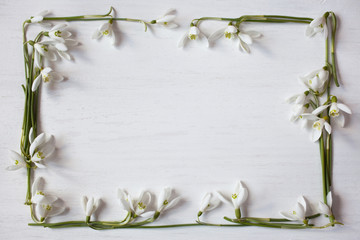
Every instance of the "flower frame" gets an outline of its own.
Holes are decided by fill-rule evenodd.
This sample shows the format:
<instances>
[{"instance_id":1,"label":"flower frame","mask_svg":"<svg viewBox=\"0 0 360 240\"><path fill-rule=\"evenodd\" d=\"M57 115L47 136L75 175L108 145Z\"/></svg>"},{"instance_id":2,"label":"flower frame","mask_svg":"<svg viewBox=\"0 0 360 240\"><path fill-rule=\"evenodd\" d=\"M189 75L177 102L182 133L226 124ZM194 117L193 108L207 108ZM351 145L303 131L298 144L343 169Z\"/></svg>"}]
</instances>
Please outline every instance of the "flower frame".
<instances>
[{"instance_id":1,"label":"flower frame","mask_svg":"<svg viewBox=\"0 0 360 240\"><path fill-rule=\"evenodd\" d=\"M331 120L337 121L343 127L344 119L341 111L351 115L351 110L344 104L338 102L338 97L329 93L332 85L339 86L335 57L336 15L332 12L327 12L319 18L295 17L276 15L245 15L238 18L224 18L206 17L195 19L190 23L190 28L179 41L179 47L184 47L187 42L200 39L205 40L212 44L221 37L236 39L239 43L239 48L246 53L250 52L249 44L262 35L254 31L245 32L241 30L241 24L248 22L293 23L308 24L306 35L311 36L322 32L325 37L325 44L326 54L324 66L306 75L301 78L306 88L303 92L289 98L289 102L295 104L292 117L292 121L301 120L312 121L312 141L319 141L323 183L323 199L319 203L318 212L307 217L306 213L307 201L301 196L292 211L281 212L282 218L255 218L242 215L243 203L247 200L248 190L240 181L236 183L234 191L228 196L218 193L207 193L203 198L195 223L164 225L148 225L156 220L165 210L169 209L177 204L179 197L174 197L171 188L165 188L160 194L157 208L153 211L148 211L147 206L151 200L151 194L143 191L138 198L134 198L123 189L118 189L118 197L124 209L124 215L122 219L115 221L92 221L91 217L98 208L99 199L83 196L81 201L85 214L85 220L53 223L48 223L47 219L62 212L65 207L57 205L57 197L46 194L43 190L43 179L32 177L37 168L45 168L44 162L55 150L55 141L53 136L45 133L37 134L37 114L39 89L41 82L60 81L64 78L49 67L45 67L44 59L54 61L60 57L70 61L71 57L68 52L69 48L76 45L76 41L70 38L71 33L66 30L67 24L57 24L48 31L42 31L32 40L27 40L26 31L26 26L30 24L45 24L51 21L105 21L93 34L93 39L109 38L110 43L114 43L115 35L112 29L113 21L129 21L144 24L146 30L148 25L156 24L166 28L172 28L176 27L174 11L170 10L157 19L149 21L129 18L116 18L111 15L113 8L108 13L101 15L88 15L64 17L46 17L47 12L43 12L26 20L23 25L23 40L26 83L23 87L25 99L24 119L19 153L11 150L10 157L12 164L7 170L15 170L26 167L28 179L28 190L26 196L26 204L31 208L31 215L35 223L30 223L29 226L40 226L52 228L75 227L88 227L98 230L124 228L157 228L199 226L253 226L275 228L300 229L315 228L319 229L340 224L335 218L332 209L332 191L331 187L332 159L332 149ZM217 207L222 202L233 205L235 213L235 218L224 217L230 224L216 224L204 222L199 218L205 213ZM207 38L200 29L200 23L208 20L215 20L229 22L226 27L215 32ZM322 214L329 218L329 223L323 226L315 226L311 223L311 219L318 217ZM325 101L321 104L321 97L325 97ZM140 216L146 219L139 221Z\"/></svg>"}]
</instances>

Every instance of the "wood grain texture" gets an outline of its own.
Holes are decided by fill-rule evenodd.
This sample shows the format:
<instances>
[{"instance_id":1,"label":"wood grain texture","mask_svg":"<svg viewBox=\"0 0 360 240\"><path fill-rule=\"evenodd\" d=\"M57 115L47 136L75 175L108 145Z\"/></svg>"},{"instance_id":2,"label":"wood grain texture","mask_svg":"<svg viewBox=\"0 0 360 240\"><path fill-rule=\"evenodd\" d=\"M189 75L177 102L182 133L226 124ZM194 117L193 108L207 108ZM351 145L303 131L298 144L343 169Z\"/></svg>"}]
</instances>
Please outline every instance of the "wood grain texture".
<instances>
[{"instance_id":1,"label":"wood grain texture","mask_svg":"<svg viewBox=\"0 0 360 240\"><path fill-rule=\"evenodd\" d=\"M339 27L337 51L340 80L343 87L333 90L353 111L344 129L334 128L334 191L337 217L346 226L322 231L300 231L251 228L232 229L198 227L160 230L121 230L97 232L90 229L68 229L56 230L28 227L30 220L28 208L22 204L25 197L25 171L12 172L2 171L0 178L3 195L0 199L0 239L90 239L122 237L128 239L182 239L186 238L207 239L265 238L270 239L357 239L360 227L358 201L360 194L358 185L359 178L360 111L358 57L360 53L360 33L358 25L360 5L358 1L268 1L264 0L254 1L236 0L226 1L124 1L44 1L17 1L1 0L0 5L2 37L0 41L1 86L0 90L2 119L0 143L1 170L8 166L7 149L18 150L23 104L23 94L20 86L24 79L21 44L21 23L26 17L45 9L51 10L55 16L65 16L105 12L110 5L115 6L119 17L140 17L146 19L155 18L171 6L177 9L181 28L170 30L154 27L145 34L142 25L131 23L116 23L118 46L112 47L106 40L92 41L90 36L100 23L71 22L70 28L81 45L71 51L75 61L57 63L53 68L67 76L66 81L55 85L42 86L40 121L41 130L54 134L57 140L57 152L47 163L48 169L37 171L36 175L46 178L48 192L58 195L68 206L66 213L51 220L58 221L84 218L79 202L80 196L85 195L101 197L105 202L97 218L115 220L120 211L115 192L119 186L136 195L142 188L158 194L163 186L173 186L183 199L180 205L159 219L158 224L193 222L203 194L212 190L230 191L235 181L241 178L250 191L246 213L253 216L278 217L278 212L291 206L299 195L304 194L310 201L317 202L321 197L321 175L318 145L309 142L309 133L288 121L290 106L283 101L287 96L303 90L296 77L323 65L323 38L305 39L305 26L298 24L246 24L245 29L260 31L264 36L251 46L251 55L242 54L231 41L219 41L210 50L201 44L193 43L183 50L177 49L177 41L186 30L191 18L203 16L239 16L245 14L279 14L310 17L315 17L328 10L334 11L339 17ZM224 215L232 216L232 209L224 205L206 217L210 222L221 222ZM208 21L202 25L205 34L209 34L226 24ZM41 28L33 27L29 31L33 33Z\"/></svg>"}]
</instances>

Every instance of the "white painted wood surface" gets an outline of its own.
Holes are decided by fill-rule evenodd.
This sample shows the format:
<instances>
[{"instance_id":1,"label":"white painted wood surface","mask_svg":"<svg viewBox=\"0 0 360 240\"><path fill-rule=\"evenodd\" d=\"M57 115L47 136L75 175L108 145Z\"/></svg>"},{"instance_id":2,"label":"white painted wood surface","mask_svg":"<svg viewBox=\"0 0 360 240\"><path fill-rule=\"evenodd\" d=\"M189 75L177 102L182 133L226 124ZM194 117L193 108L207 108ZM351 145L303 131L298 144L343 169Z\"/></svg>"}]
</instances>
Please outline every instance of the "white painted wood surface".
<instances>
[{"instance_id":1,"label":"white painted wood surface","mask_svg":"<svg viewBox=\"0 0 360 240\"><path fill-rule=\"evenodd\" d=\"M107 237L133 239L220 239L263 239L357 239L359 232L359 147L360 89L358 65L360 31L358 25L360 6L359 1L243 1L144 1L69 1L18 1L2 0L0 4L1 24L1 102L2 122L0 142L1 170L8 166L7 149L18 150L24 98L20 86L24 80L21 44L21 23L27 17L45 9L52 10L55 17L106 12L110 5L115 6L118 17L137 17L151 20L170 7L177 8L180 28L171 30L154 27L145 34L141 24L117 23L118 46L114 48L105 39L98 42L90 39L99 22L74 22L69 25L80 45L71 51L76 61L56 63L55 69L67 76L67 81L51 86L42 86L40 121L41 130L54 134L57 140L57 152L47 163L48 169L36 171L36 176L43 176L47 182L46 190L61 197L68 207L65 214L55 217L50 221L61 221L84 218L79 202L80 195L100 196L105 202L98 215L98 219L116 220L120 211L115 192L119 186L136 195L142 188L158 194L163 186L173 186L183 199L179 206L163 215L156 224L193 222L203 194L212 190L230 191L235 181L242 179L250 191L246 214L253 216L278 217L278 211L288 209L301 193L314 203L321 199L321 175L318 145L309 141L309 133L288 121L291 106L283 101L287 96L303 90L297 80L298 76L323 65L324 42L320 36L309 40L304 37L305 26L300 24L246 24L245 28L261 32L264 36L251 46L251 55L242 54L231 41L219 41L212 49L192 42L184 51L177 48L177 41L186 30L190 19L203 16L239 16L245 14L276 14L315 17L328 10L334 11L339 17L339 26L337 50L339 71L342 87L333 91L354 110L344 129L334 128L334 175L335 215L346 226L320 231L301 231L252 228L215 228L203 227L151 230L129 229L97 232L90 229L45 229L26 226L30 220L28 207L23 205L26 190L25 171L9 172L3 170L0 175L2 195L0 199L0 239L97 239ZM222 216L233 216L232 208L224 205L204 217L209 222L223 222ZM207 35L227 23L208 22L201 25Z\"/></svg>"}]
</instances>

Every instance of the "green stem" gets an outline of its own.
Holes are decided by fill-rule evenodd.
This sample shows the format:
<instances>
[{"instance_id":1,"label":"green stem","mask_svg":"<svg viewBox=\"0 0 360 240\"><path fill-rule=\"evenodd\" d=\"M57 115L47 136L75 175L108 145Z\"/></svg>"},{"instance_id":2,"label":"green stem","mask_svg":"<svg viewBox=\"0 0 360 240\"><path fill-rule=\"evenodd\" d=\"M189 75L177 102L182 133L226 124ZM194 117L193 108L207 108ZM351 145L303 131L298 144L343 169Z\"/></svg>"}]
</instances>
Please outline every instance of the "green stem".
<instances>
[{"instance_id":1,"label":"green stem","mask_svg":"<svg viewBox=\"0 0 360 240\"><path fill-rule=\"evenodd\" d=\"M322 134L319 141L320 153L321 158L322 176L323 194L323 199L325 204L327 204L327 197L326 199L327 193L327 182L326 165L325 158L324 145L324 141L323 132Z\"/></svg>"},{"instance_id":2,"label":"green stem","mask_svg":"<svg viewBox=\"0 0 360 240\"><path fill-rule=\"evenodd\" d=\"M332 24L331 41L331 50L332 68L332 72L334 81L336 86L338 87L340 86L338 81L337 74L336 62L335 51L335 42L337 26L337 21L335 13L331 12L328 12L331 14L332 20Z\"/></svg>"}]
</instances>

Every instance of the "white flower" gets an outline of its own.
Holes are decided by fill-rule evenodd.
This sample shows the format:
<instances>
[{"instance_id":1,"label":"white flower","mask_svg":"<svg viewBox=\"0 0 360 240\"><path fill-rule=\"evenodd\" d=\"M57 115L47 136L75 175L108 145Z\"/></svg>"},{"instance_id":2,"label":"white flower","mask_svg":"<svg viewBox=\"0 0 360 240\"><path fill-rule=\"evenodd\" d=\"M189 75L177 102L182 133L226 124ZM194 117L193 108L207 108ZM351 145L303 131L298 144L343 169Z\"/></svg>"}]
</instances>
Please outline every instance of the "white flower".
<instances>
[{"instance_id":1,"label":"white flower","mask_svg":"<svg viewBox=\"0 0 360 240\"><path fill-rule=\"evenodd\" d=\"M65 39L67 39L72 35L71 32L64 30L68 25L64 23L62 24L58 24L53 27L48 33L48 36L52 39L59 42L64 43L65 43Z\"/></svg>"},{"instance_id":2,"label":"white flower","mask_svg":"<svg viewBox=\"0 0 360 240\"><path fill-rule=\"evenodd\" d=\"M302 118L302 115L308 110L308 106L306 105L299 104L295 104L292 108L292 113L290 117L290 121L294 122L295 121L299 119L300 118Z\"/></svg>"},{"instance_id":3,"label":"white flower","mask_svg":"<svg viewBox=\"0 0 360 240\"><path fill-rule=\"evenodd\" d=\"M242 185L241 181L237 181L235 185L234 191L232 193L229 197L229 198L224 197L221 193L217 192L216 192L220 200L223 202L234 206L235 210L240 208L247 199L248 195L248 189ZM231 200L231 201L229 200L230 198Z\"/></svg>"},{"instance_id":4,"label":"white flower","mask_svg":"<svg viewBox=\"0 0 360 240\"><path fill-rule=\"evenodd\" d=\"M50 48L50 44L53 42L46 41L42 42L36 43L34 45L35 50L35 54L37 54L37 56L35 56L35 61L39 62L35 64L40 68L40 63L38 59L40 56L40 55L46 58L47 60L52 61L56 61L57 59L57 57L55 51L54 52L52 48Z\"/></svg>"},{"instance_id":5,"label":"white flower","mask_svg":"<svg viewBox=\"0 0 360 240\"><path fill-rule=\"evenodd\" d=\"M312 126L312 134L311 138L313 142L315 142L321 137L323 130L324 126L325 128L325 130L329 133L327 134L331 134L331 126L324 118L320 118L315 115L306 113L301 116L307 119L315 121L314 122Z\"/></svg>"},{"instance_id":6,"label":"white flower","mask_svg":"<svg viewBox=\"0 0 360 240\"><path fill-rule=\"evenodd\" d=\"M206 193L203 198L201 202L200 209L199 207L199 212L198 216L199 216L203 213L207 211L210 211L214 209L221 203L220 199L214 196L210 193Z\"/></svg>"},{"instance_id":7,"label":"white flower","mask_svg":"<svg viewBox=\"0 0 360 240\"><path fill-rule=\"evenodd\" d=\"M43 10L45 11L42 11L35 16L31 17L30 19L31 23L38 23L43 21L44 16L48 15L50 12L47 10Z\"/></svg>"},{"instance_id":8,"label":"white flower","mask_svg":"<svg viewBox=\"0 0 360 240\"><path fill-rule=\"evenodd\" d=\"M134 199L122 189L118 189L118 198L125 211L129 212L127 213L132 213L134 217L138 217L138 216L146 218L154 214L154 212L153 211L147 212L145 212L146 208L147 208L151 201L151 194L148 192L142 191L137 199Z\"/></svg>"},{"instance_id":9,"label":"white flower","mask_svg":"<svg viewBox=\"0 0 360 240\"><path fill-rule=\"evenodd\" d=\"M112 23L108 22L106 22L99 26L99 27L94 33L92 37L92 39L98 39L102 37L102 36L107 37L110 41L112 45L114 45L116 41L114 31L113 33Z\"/></svg>"},{"instance_id":10,"label":"white flower","mask_svg":"<svg viewBox=\"0 0 360 240\"><path fill-rule=\"evenodd\" d=\"M305 34L308 37L314 36L316 34L320 32L324 32L324 37L327 38L328 34L328 28L327 30L326 20L325 16L321 16L314 19L307 27Z\"/></svg>"},{"instance_id":11,"label":"white flower","mask_svg":"<svg viewBox=\"0 0 360 240\"><path fill-rule=\"evenodd\" d=\"M33 16L30 18L30 22L33 23L37 23L43 27L51 27L52 25L51 23L47 22L43 22L44 17L50 13L48 10L45 10L39 13L35 16Z\"/></svg>"},{"instance_id":12,"label":"white flower","mask_svg":"<svg viewBox=\"0 0 360 240\"><path fill-rule=\"evenodd\" d=\"M348 113L348 114L352 114L351 109L347 106L344 104L335 102L338 100L336 100L330 104L324 105L319 107L312 112L313 115L317 115L321 113L326 109L329 107L330 107L329 112L329 116L338 124L342 127L344 127L345 123L345 118L343 113L342 112L342 111Z\"/></svg>"},{"instance_id":13,"label":"white flower","mask_svg":"<svg viewBox=\"0 0 360 240\"><path fill-rule=\"evenodd\" d=\"M35 179L32 185L32 195L31 202L36 204L42 202L45 197L47 199L46 202L54 202L58 199L56 196L45 194L44 190L44 179L41 177L39 177Z\"/></svg>"},{"instance_id":14,"label":"white flower","mask_svg":"<svg viewBox=\"0 0 360 240\"><path fill-rule=\"evenodd\" d=\"M164 15L155 20L156 24L158 24L166 28L174 28L178 27L178 24L174 23L174 19L176 18L176 14L175 16L176 10L174 9L169 9Z\"/></svg>"},{"instance_id":15,"label":"white flower","mask_svg":"<svg viewBox=\"0 0 360 240\"><path fill-rule=\"evenodd\" d=\"M331 209L332 205L332 195L331 190L327 195L327 204L323 203L325 202L319 201L318 206L318 212L325 215L332 216L333 216Z\"/></svg>"},{"instance_id":16,"label":"white flower","mask_svg":"<svg viewBox=\"0 0 360 240\"><path fill-rule=\"evenodd\" d=\"M48 217L57 215L62 213L65 209L65 208L60 202L56 201L58 198L54 196L50 196L46 195L34 204L36 204L35 210L36 214L36 216L41 219L39 220L42 222Z\"/></svg>"},{"instance_id":17,"label":"white flower","mask_svg":"<svg viewBox=\"0 0 360 240\"><path fill-rule=\"evenodd\" d=\"M86 217L90 217L96 210L98 207L100 203L100 199L94 199L92 196L89 200L87 197L88 196L82 196L81 200L81 204L85 213Z\"/></svg>"},{"instance_id":18,"label":"white flower","mask_svg":"<svg viewBox=\"0 0 360 240\"><path fill-rule=\"evenodd\" d=\"M16 152L11 150L9 150L9 157L12 164L5 169L11 171L17 170L21 168L26 168L26 162L24 157Z\"/></svg>"},{"instance_id":19,"label":"white flower","mask_svg":"<svg viewBox=\"0 0 360 240\"><path fill-rule=\"evenodd\" d=\"M318 69L318 70L313 71L301 77L299 77L301 81L302 82L309 88L315 91L322 91L326 82L327 82L329 76L329 72L326 70L322 69Z\"/></svg>"},{"instance_id":20,"label":"white flower","mask_svg":"<svg viewBox=\"0 0 360 240\"><path fill-rule=\"evenodd\" d=\"M50 81L58 82L63 80L65 78L58 73L54 71L49 67L45 67L47 68L42 69L40 73L34 81L32 85L32 91L35 92L40 84L40 83L42 80L46 83Z\"/></svg>"},{"instance_id":21,"label":"white flower","mask_svg":"<svg viewBox=\"0 0 360 240\"><path fill-rule=\"evenodd\" d=\"M206 41L207 46L209 46L209 44L205 35L201 32L199 28L195 26L191 26L187 32L182 36L178 43L178 47L181 48L183 48L189 40L195 40Z\"/></svg>"},{"instance_id":22,"label":"white flower","mask_svg":"<svg viewBox=\"0 0 360 240\"><path fill-rule=\"evenodd\" d=\"M71 56L67 53L69 47L77 46L78 42L72 39L64 39L64 42L55 41L50 39L51 40L47 40L37 43L34 44L35 52L35 65L40 69L42 68L41 59L40 61L40 56L42 56L48 60L51 61L56 61L57 59L57 54L62 58L67 60L69 61L71 60Z\"/></svg>"},{"instance_id":23,"label":"white flower","mask_svg":"<svg viewBox=\"0 0 360 240\"><path fill-rule=\"evenodd\" d=\"M54 152L55 148L55 140L54 136L49 134L43 133L42 133L36 137L33 142L30 146L30 148L29 152L31 157L31 161L34 162L35 165L40 168L45 168L44 164L39 163L44 160L48 157Z\"/></svg>"},{"instance_id":24,"label":"white flower","mask_svg":"<svg viewBox=\"0 0 360 240\"><path fill-rule=\"evenodd\" d=\"M223 29L219 29L209 36L209 42L211 43L225 35L225 38L239 40L239 49L240 49L248 53L250 52L249 44L250 46L253 42L253 38L254 39L261 37L261 33L254 31L240 31L239 29L232 25L228 25L227 28Z\"/></svg>"},{"instance_id":25,"label":"white flower","mask_svg":"<svg viewBox=\"0 0 360 240\"><path fill-rule=\"evenodd\" d=\"M281 211L280 214L281 215L285 218L292 221L303 221L304 223L306 216L306 211L307 207L306 202L303 196L299 196L298 200L294 207L289 211Z\"/></svg>"},{"instance_id":26,"label":"white flower","mask_svg":"<svg viewBox=\"0 0 360 240\"><path fill-rule=\"evenodd\" d=\"M180 200L180 197L177 197L171 200L170 200L172 193L172 189L169 187L165 187L160 194L159 199L158 197L157 212L159 212L160 213L175 206Z\"/></svg>"}]
</instances>

